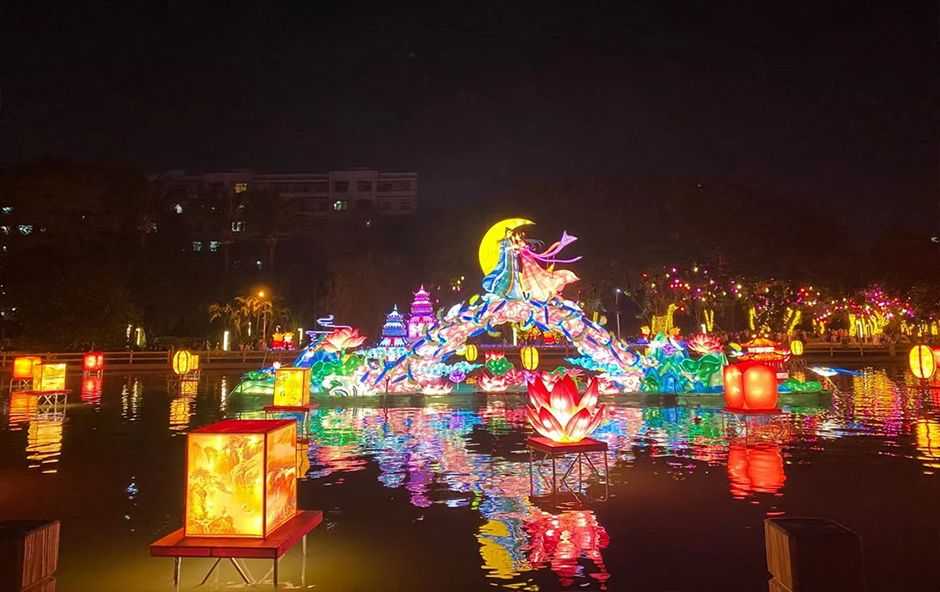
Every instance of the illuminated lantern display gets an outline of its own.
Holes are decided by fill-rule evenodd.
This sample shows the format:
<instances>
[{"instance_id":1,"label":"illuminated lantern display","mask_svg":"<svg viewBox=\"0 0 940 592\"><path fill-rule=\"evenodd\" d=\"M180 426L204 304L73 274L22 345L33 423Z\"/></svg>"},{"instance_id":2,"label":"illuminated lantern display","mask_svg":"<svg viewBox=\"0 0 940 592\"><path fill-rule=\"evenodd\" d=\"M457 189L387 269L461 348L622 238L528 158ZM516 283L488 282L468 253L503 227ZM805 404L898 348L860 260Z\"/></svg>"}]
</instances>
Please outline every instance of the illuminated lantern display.
<instances>
[{"instance_id":1,"label":"illuminated lantern display","mask_svg":"<svg viewBox=\"0 0 940 592\"><path fill-rule=\"evenodd\" d=\"M66 369L66 363L41 363L33 366L32 384L34 391L44 392L65 391Z\"/></svg>"},{"instance_id":2,"label":"illuminated lantern display","mask_svg":"<svg viewBox=\"0 0 940 592\"><path fill-rule=\"evenodd\" d=\"M776 372L768 366L754 362L749 363L745 362L726 366L723 371L725 404L728 409L738 411L770 411L777 409L778 397Z\"/></svg>"},{"instance_id":3,"label":"illuminated lantern display","mask_svg":"<svg viewBox=\"0 0 940 592\"><path fill-rule=\"evenodd\" d=\"M379 347L404 347L408 345L408 329L404 319L397 309L397 304L387 316L381 332L381 339L379 343Z\"/></svg>"},{"instance_id":4,"label":"illuminated lantern display","mask_svg":"<svg viewBox=\"0 0 940 592\"><path fill-rule=\"evenodd\" d=\"M464 356L466 361L470 362L474 362L478 357L478 349L476 345L472 344L467 344L465 347Z\"/></svg>"},{"instance_id":5,"label":"illuminated lantern display","mask_svg":"<svg viewBox=\"0 0 940 592\"><path fill-rule=\"evenodd\" d=\"M804 345L802 341L798 340L793 340L790 344L790 351L792 355L798 357L803 355L804 351Z\"/></svg>"},{"instance_id":6,"label":"illuminated lantern display","mask_svg":"<svg viewBox=\"0 0 940 592\"><path fill-rule=\"evenodd\" d=\"M296 515L297 471L296 423L292 420L226 420L191 431L187 437L185 511L184 536L219 537L266 537Z\"/></svg>"},{"instance_id":7,"label":"illuminated lantern display","mask_svg":"<svg viewBox=\"0 0 940 592\"><path fill-rule=\"evenodd\" d=\"M309 404L311 368L295 368L279 368L275 371L274 406L291 407L297 407Z\"/></svg>"},{"instance_id":8,"label":"illuminated lantern display","mask_svg":"<svg viewBox=\"0 0 940 592\"><path fill-rule=\"evenodd\" d=\"M426 291L422 285L416 293L414 293L414 298L410 308L410 316L408 322L408 336L412 341L419 339L425 335L429 329L435 325L436 319L430 297L430 293Z\"/></svg>"},{"instance_id":9,"label":"illuminated lantern display","mask_svg":"<svg viewBox=\"0 0 940 592\"><path fill-rule=\"evenodd\" d=\"M104 356L102 352L86 352L83 357L83 372L99 372L103 370L104 362Z\"/></svg>"},{"instance_id":10,"label":"illuminated lantern display","mask_svg":"<svg viewBox=\"0 0 940 592\"><path fill-rule=\"evenodd\" d=\"M926 380L930 379L934 374L936 370L936 360L933 352L930 347L923 345L916 345L910 350L909 357L909 364L911 372L916 378Z\"/></svg>"},{"instance_id":11,"label":"illuminated lantern display","mask_svg":"<svg viewBox=\"0 0 940 592\"><path fill-rule=\"evenodd\" d=\"M284 349L284 334L280 332L276 332L272 334L271 346L273 348L271 349L280 350Z\"/></svg>"},{"instance_id":12,"label":"illuminated lantern display","mask_svg":"<svg viewBox=\"0 0 940 592\"><path fill-rule=\"evenodd\" d=\"M604 405L598 405L598 392L596 379L592 379L584 393L580 395L575 383L569 375L562 378L548 391L541 378L537 378L528 385L529 404L527 413L530 424L539 434L555 442L568 443L581 441L597 428L604 416Z\"/></svg>"},{"instance_id":13,"label":"illuminated lantern display","mask_svg":"<svg viewBox=\"0 0 940 592\"><path fill-rule=\"evenodd\" d=\"M21 356L14 359L12 378L16 380L31 380L33 376L33 367L42 363L40 356Z\"/></svg>"},{"instance_id":14,"label":"illuminated lantern display","mask_svg":"<svg viewBox=\"0 0 940 592\"><path fill-rule=\"evenodd\" d=\"M200 356L197 354L190 354L190 367L189 372L191 373L199 370L200 366Z\"/></svg>"},{"instance_id":15,"label":"illuminated lantern display","mask_svg":"<svg viewBox=\"0 0 940 592\"><path fill-rule=\"evenodd\" d=\"M523 346L520 351L520 358L524 369L532 371L539 367L539 352L537 348L533 346Z\"/></svg>"},{"instance_id":16,"label":"illuminated lantern display","mask_svg":"<svg viewBox=\"0 0 940 592\"><path fill-rule=\"evenodd\" d=\"M180 376L184 375L195 369L193 366L193 354L187 350L179 350L174 355L172 359L172 366L174 373ZM198 365L198 361L195 361L196 365Z\"/></svg>"}]
</instances>

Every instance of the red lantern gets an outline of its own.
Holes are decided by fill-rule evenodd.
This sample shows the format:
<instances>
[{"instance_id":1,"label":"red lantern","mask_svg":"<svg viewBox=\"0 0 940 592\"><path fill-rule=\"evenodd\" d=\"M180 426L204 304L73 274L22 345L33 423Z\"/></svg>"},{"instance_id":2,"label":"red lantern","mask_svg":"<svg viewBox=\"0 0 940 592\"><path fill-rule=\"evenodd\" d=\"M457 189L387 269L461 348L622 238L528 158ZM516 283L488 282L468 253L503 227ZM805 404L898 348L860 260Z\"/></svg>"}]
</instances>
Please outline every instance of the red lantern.
<instances>
[{"instance_id":1,"label":"red lantern","mask_svg":"<svg viewBox=\"0 0 940 592\"><path fill-rule=\"evenodd\" d=\"M104 357L102 352L86 352L83 357L83 372L98 372L103 370Z\"/></svg>"},{"instance_id":2,"label":"red lantern","mask_svg":"<svg viewBox=\"0 0 940 592\"><path fill-rule=\"evenodd\" d=\"M725 402L728 409L739 411L770 411L776 409L778 403L777 380L775 371L764 364L745 362L726 366L723 373L725 394Z\"/></svg>"}]
</instances>

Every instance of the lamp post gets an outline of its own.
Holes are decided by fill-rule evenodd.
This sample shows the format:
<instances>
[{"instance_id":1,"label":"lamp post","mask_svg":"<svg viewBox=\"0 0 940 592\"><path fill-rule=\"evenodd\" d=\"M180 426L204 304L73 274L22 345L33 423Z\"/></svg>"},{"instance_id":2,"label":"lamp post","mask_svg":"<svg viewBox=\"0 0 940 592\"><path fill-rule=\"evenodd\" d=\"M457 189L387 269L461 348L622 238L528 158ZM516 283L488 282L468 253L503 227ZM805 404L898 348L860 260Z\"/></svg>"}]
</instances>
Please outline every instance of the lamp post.
<instances>
[{"instance_id":1,"label":"lamp post","mask_svg":"<svg viewBox=\"0 0 940 592\"><path fill-rule=\"evenodd\" d=\"M617 336L619 341L621 338L620 310L619 303L619 298L622 291L620 288L615 288L615 298L616 318Z\"/></svg>"},{"instance_id":2,"label":"lamp post","mask_svg":"<svg viewBox=\"0 0 940 592\"><path fill-rule=\"evenodd\" d=\"M267 312L265 308L262 308L262 347L266 350L266 318ZM258 292L259 300L264 298L265 294L263 290ZM262 305L265 302L262 300Z\"/></svg>"}]
</instances>

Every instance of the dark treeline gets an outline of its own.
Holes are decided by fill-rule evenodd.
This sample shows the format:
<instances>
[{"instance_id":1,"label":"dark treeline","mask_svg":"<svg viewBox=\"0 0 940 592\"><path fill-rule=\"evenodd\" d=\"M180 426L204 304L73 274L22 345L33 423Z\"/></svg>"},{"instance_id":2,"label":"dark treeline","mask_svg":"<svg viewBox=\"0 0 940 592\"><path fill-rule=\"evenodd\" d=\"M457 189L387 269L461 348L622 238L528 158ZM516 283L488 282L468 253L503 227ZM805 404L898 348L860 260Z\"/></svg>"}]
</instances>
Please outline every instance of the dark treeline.
<instances>
[{"instance_id":1,"label":"dark treeline","mask_svg":"<svg viewBox=\"0 0 940 592\"><path fill-rule=\"evenodd\" d=\"M44 161L9 168L0 177L0 268L2 327L6 347L124 347L126 326L143 326L149 336L219 340L220 325L209 323L208 306L265 287L286 314L278 319L295 327L311 327L316 317L331 313L374 337L393 303L406 310L416 287L424 283L443 307L478 291L480 275L476 254L480 235L500 217L525 216L538 222L529 235L551 243L565 230L581 239L569 251L585 258L573 267L581 278L579 296L600 299L610 310L614 286L629 285L643 269L694 260L741 274L813 282L831 292L850 291L876 281L902 293L914 286L940 283L940 246L930 242L932 216L915 216L888 224L859 225L817 201L768 192L757 185L718 179L654 178L578 178L519 180L478 200L443 203L435 195L420 194L417 215L394 220L378 217L369 228L349 220L324 219L323 228L310 236L290 232L291 220L256 198L249 222L280 238L262 247L263 269L253 266L255 254L240 253L241 244L225 244L221 253L192 252L193 224L188 211L178 214L142 172L123 165ZM624 328L633 330L641 321L625 319ZM451 288L462 275L465 279L460 290Z\"/></svg>"}]
</instances>

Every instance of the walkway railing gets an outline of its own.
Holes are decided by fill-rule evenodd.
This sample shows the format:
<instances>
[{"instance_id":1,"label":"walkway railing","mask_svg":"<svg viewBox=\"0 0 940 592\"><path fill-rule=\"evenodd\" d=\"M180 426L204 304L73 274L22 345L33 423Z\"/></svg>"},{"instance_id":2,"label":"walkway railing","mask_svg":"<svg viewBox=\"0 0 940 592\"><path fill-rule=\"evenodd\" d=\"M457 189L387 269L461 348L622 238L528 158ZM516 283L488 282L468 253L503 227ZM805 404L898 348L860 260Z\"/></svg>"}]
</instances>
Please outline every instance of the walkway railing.
<instances>
[{"instance_id":1,"label":"walkway railing","mask_svg":"<svg viewBox=\"0 0 940 592\"><path fill-rule=\"evenodd\" d=\"M203 351L189 350L200 356L200 366L205 369L220 369L238 367L260 367L269 365L276 361L282 363L290 363L297 355L297 351L232 351L228 352L207 350ZM104 352L105 368L128 366L159 368L170 368L174 351L134 351L122 350L116 351ZM38 355L45 361L63 362L78 370L82 364L83 352L48 352L36 351L24 352L2 351L0 355L0 370L6 370L10 368L15 357L25 355Z\"/></svg>"}]
</instances>

